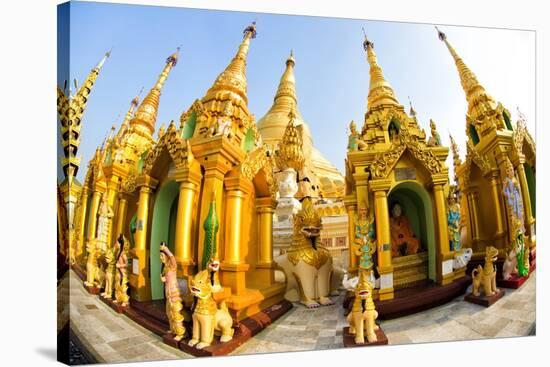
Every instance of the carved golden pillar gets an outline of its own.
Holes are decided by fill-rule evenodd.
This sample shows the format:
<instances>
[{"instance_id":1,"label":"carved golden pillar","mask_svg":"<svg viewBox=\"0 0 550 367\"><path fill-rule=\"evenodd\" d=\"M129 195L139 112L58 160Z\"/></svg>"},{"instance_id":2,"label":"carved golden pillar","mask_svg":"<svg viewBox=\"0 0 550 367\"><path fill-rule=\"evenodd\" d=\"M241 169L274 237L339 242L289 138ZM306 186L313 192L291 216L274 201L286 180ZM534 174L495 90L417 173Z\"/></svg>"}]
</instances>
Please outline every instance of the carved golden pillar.
<instances>
[{"instance_id":1,"label":"carved golden pillar","mask_svg":"<svg viewBox=\"0 0 550 367\"><path fill-rule=\"evenodd\" d=\"M87 240L91 240L96 238L97 226L97 216L99 208L101 197L102 193L97 190L93 192L91 206L89 214L88 231L88 235Z\"/></svg>"},{"instance_id":2,"label":"carved golden pillar","mask_svg":"<svg viewBox=\"0 0 550 367\"><path fill-rule=\"evenodd\" d=\"M348 273L354 273L357 271L357 267L358 257L354 254L354 250L353 246L355 238L355 222L356 212L357 208L353 197L347 197L344 199L348 217L348 252L349 256Z\"/></svg>"},{"instance_id":3,"label":"carved golden pillar","mask_svg":"<svg viewBox=\"0 0 550 367\"><path fill-rule=\"evenodd\" d=\"M504 239L506 234L505 231L504 218L506 218L505 213L502 209L501 204L501 192L499 184L499 180L500 176L498 170L496 170L491 172L489 179L491 187L491 191L493 200L496 219L497 229L495 236L495 242L499 245L496 247L502 248L504 244Z\"/></svg>"},{"instance_id":4,"label":"carved golden pillar","mask_svg":"<svg viewBox=\"0 0 550 367\"><path fill-rule=\"evenodd\" d=\"M377 269L380 276L380 282L379 299L382 301L394 298L393 277L393 269L391 253L391 248L390 225L387 197L387 193L391 185L391 180L380 179L370 181L370 188L374 193L374 209L376 226L377 242Z\"/></svg>"},{"instance_id":5,"label":"carved golden pillar","mask_svg":"<svg viewBox=\"0 0 550 367\"><path fill-rule=\"evenodd\" d=\"M138 273L133 275L137 277L135 284L135 294L138 301L150 300L151 296L151 292L149 278L148 264L149 260L147 243L148 231L149 211L150 197L153 190L157 185L158 181L151 177L146 175L138 176L137 183L137 187L139 187L139 196L137 214L137 223L136 227L134 254L135 258L131 261L138 261L137 265ZM133 264L131 268L135 268Z\"/></svg>"},{"instance_id":6,"label":"carved golden pillar","mask_svg":"<svg viewBox=\"0 0 550 367\"><path fill-rule=\"evenodd\" d=\"M470 216L470 223L472 239L472 248L477 252L477 246L479 242L479 225L477 209L477 193L473 191L466 192L468 204Z\"/></svg>"},{"instance_id":7,"label":"carved golden pillar","mask_svg":"<svg viewBox=\"0 0 550 367\"><path fill-rule=\"evenodd\" d=\"M242 235L243 208L245 196L250 190L251 183L243 177L240 176L236 177L229 177L224 181L227 189L225 222L226 222L225 232L224 257L221 267L221 271L222 285L231 287L232 293L239 295L244 293L246 288L246 283L245 278L246 272L249 268L249 264L245 264L242 248Z\"/></svg>"},{"instance_id":8,"label":"carved golden pillar","mask_svg":"<svg viewBox=\"0 0 550 367\"><path fill-rule=\"evenodd\" d=\"M193 244L196 243L196 232L193 230L196 219L196 197L202 177L199 164L192 164L191 167L176 170L174 174L176 180L180 185L176 222L175 245L175 257L178 264L178 275L186 277L190 275L194 264L193 257Z\"/></svg>"},{"instance_id":9,"label":"carved golden pillar","mask_svg":"<svg viewBox=\"0 0 550 367\"><path fill-rule=\"evenodd\" d=\"M258 198L255 203L258 216L258 226L259 230L258 237L259 248L258 261L256 265L259 284L271 285L274 281L273 243L273 215L278 202L271 197L264 197L262 198Z\"/></svg>"},{"instance_id":10,"label":"carved golden pillar","mask_svg":"<svg viewBox=\"0 0 550 367\"><path fill-rule=\"evenodd\" d=\"M444 187L447 182L447 175L433 175L432 178L433 194L435 205L435 211L437 222L437 231L438 243L436 256L437 266L437 280L438 284L444 285L452 282L454 277L453 268L454 251L450 251L450 246L448 234L446 199L444 191Z\"/></svg>"},{"instance_id":11,"label":"carved golden pillar","mask_svg":"<svg viewBox=\"0 0 550 367\"><path fill-rule=\"evenodd\" d=\"M114 240L116 240L120 234L124 234L124 225L126 221L126 217L128 205L127 197L123 194L119 194L118 207L116 211L116 224L114 234Z\"/></svg>"},{"instance_id":12,"label":"carved golden pillar","mask_svg":"<svg viewBox=\"0 0 550 367\"><path fill-rule=\"evenodd\" d=\"M79 217L79 223L76 223L76 229L78 232L79 243L77 247L77 254L76 252L77 261L79 259L83 260L85 248L85 241L86 243L85 234L85 224L87 219L88 201L89 194L88 190L85 186L82 193Z\"/></svg>"}]
</instances>

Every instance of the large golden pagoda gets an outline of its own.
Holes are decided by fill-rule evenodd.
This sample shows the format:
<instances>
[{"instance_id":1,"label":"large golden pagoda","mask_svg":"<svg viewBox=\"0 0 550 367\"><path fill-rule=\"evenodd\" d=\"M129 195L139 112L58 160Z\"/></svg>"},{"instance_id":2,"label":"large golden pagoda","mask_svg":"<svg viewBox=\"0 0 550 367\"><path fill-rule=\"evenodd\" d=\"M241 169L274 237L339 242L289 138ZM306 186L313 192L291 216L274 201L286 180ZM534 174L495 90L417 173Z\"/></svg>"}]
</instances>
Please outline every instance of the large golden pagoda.
<instances>
[{"instance_id":1,"label":"large golden pagoda","mask_svg":"<svg viewBox=\"0 0 550 367\"><path fill-rule=\"evenodd\" d=\"M463 246L472 248L474 252L473 263L481 261L487 245L499 248L500 258L504 258L506 250L511 248L516 236L514 219L509 200L506 196L504 185L508 167L513 166L513 175L519 184L523 215L522 225L525 232L525 239L531 251L535 251L535 166L536 162L535 143L525 126L525 120L521 117L513 127L510 112L494 99L479 82L475 74L471 71L448 41L446 35L438 29L438 36L446 45L455 63L468 105L466 116L466 129L467 141L465 162L461 161L457 150L454 156L454 169L461 195L461 215L465 225L462 235Z\"/></svg>"},{"instance_id":2,"label":"large golden pagoda","mask_svg":"<svg viewBox=\"0 0 550 367\"><path fill-rule=\"evenodd\" d=\"M370 82L364 123L361 130L357 131L354 121L350 124L350 133L346 166L346 204L349 222L350 254L349 270L355 273L363 260L353 250L353 240L363 235L362 223L370 218L374 219L376 231L377 247L374 256L374 272L380 279L379 300L393 299L395 290L431 280L446 285L464 274L455 274L452 267L454 254L450 247L447 231L446 201L449 190L448 169L444 164L449 150L438 143L427 144L425 134L418 124L414 110L408 115L397 99L391 86L384 76L378 62L373 43L365 37L364 45L370 70ZM363 211L367 213L364 218L359 216Z\"/></svg>"},{"instance_id":3,"label":"large golden pagoda","mask_svg":"<svg viewBox=\"0 0 550 367\"><path fill-rule=\"evenodd\" d=\"M313 144L313 140L309 126L303 118L299 110L294 69L296 62L292 52L285 62L286 66L281 78L274 99L273 104L269 110L258 122L258 130L262 138L263 143L271 150L275 150L281 143L289 120L288 116L293 107L295 111L294 125L301 130L303 145L303 152L305 159L304 170L306 175L311 175L310 179L314 187L319 187L321 195L328 198L342 198L344 194L344 178L338 171L334 165L329 162Z\"/></svg>"}]
</instances>

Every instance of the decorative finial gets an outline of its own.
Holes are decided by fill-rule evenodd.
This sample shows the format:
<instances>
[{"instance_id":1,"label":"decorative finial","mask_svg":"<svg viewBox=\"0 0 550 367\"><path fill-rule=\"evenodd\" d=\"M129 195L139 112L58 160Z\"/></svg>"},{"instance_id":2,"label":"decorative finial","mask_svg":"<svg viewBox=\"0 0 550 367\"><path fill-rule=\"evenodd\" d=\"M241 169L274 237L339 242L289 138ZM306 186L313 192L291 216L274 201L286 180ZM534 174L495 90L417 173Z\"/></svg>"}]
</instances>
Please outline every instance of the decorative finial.
<instances>
[{"instance_id":1,"label":"decorative finial","mask_svg":"<svg viewBox=\"0 0 550 367\"><path fill-rule=\"evenodd\" d=\"M293 55L293 51L291 48L290 53L290 54L286 62L287 67L291 62L293 66L295 64L295 60Z\"/></svg>"},{"instance_id":2,"label":"decorative finial","mask_svg":"<svg viewBox=\"0 0 550 367\"><path fill-rule=\"evenodd\" d=\"M364 29L364 27L362 27L363 35L364 33L364 38L363 47L366 52L370 46L371 49L372 47L373 49L374 45L371 41L368 40L366 33Z\"/></svg>"},{"instance_id":3,"label":"decorative finial","mask_svg":"<svg viewBox=\"0 0 550 367\"><path fill-rule=\"evenodd\" d=\"M181 45L177 47L176 52L172 54L172 55L167 58L166 63L172 63L173 66L176 66L178 60L179 54L181 47Z\"/></svg>"},{"instance_id":4,"label":"decorative finial","mask_svg":"<svg viewBox=\"0 0 550 367\"><path fill-rule=\"evenodd\" d=\"M112 46L110 50L105 53L105 55L108 59L110 57L112 50Z\"/></svg>"},{"instance_id":5,"label":"decorative finial","mask_svg":"<svg viewBox=\"0 0 550 367\"><path fill-rule=\"evenodd\" d=\"M413 107L410 97L408 95L408 98L410 106L410 115L414 117L416 117L416 112Z\"/></svg>"},{"instance_id":6,"label":"decorative finial","mask_svg":"<svg viewBox=\"0 0 550 367\"><path fill-rule=\"evenodd\" d=\"M446 40L446 36L445 33L443 33L436 25L435 28L437 30L439 39L442 41L445 41Z\"/></svg>"},{"instance_id":7,"label":"decorative finial","mask_svg":"<svg viewBox=\"0 0 550 367\"><path fill-rule=\"evenodd\" d=\"M243 38L245 38L250 34L251 34L250 38L255 38L257 33L256 28L256 21L254 20L251 24L244 29L243 34Z\"/></svg>"}]
</instances>

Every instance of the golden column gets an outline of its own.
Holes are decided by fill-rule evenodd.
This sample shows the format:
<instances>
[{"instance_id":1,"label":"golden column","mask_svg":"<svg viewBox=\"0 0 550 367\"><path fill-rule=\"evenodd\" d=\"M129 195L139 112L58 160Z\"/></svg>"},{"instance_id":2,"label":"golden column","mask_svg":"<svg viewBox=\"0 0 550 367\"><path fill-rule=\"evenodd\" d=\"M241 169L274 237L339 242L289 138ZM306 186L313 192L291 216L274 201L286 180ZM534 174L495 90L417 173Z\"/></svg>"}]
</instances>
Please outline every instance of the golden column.
<instances>
[{"instance_id":1,"label":"golden column","mask_svg":"<svg viewBox=\"0 0 550 367\"><path fill-rule=\"evenodd\" d=\"M345 197L344 201L347 212L348 218L348 250L349 256L348 272L353 273L357 271L357 267L358 257L354 255L355 251L353 247L355 236L355 219L357 207L355 197L355 192L350 195Z\"/></svg>"},{"instance_id":2,"label":"golden column","mask_svg":"<svg viewBox=\"0 0 550 367\"><path fill-rule=\"evenodd\" d=\"M232 293L239 295L244 293L246 288L246 283L245 278L246 272L249 268L249 264L245 263L242 249L241 236L242 232L243 210L244 199L251 189L251 183L243 177L237 176L235 177L228 177L225 181L225 185L227 189L226 210L225 245L224 258L221 265L222 273L222 281L223 285L231 287Z\"/></svg>"},{"instance_id":3,"label":"golden column","mask_svg":"<svg viewBox=\"0 0 550 367\"><path fill-rule=\"evenodd\" d=\"M89 192L87 188L83 187L82 192L79 219L79 223L76 224L77 226L76 230L78 231L78 236L80 243L77 249L76 257L83 260L86 239L85 238L85 225L87 218L86 216L88 207L88 202Z\"/></svg>"},{"instance_id":4,"label":"golden column","mask_svg":"<svg viewBox=\"0 0 550 367\"><path fill-rule=\"evenodd\" d=\"M479 233L478 224L479 226L476 200L477 194L472 188L469 188L470 191L466 192L467 199L469 211L470 223L471 232L472 240L472 247L476 253L478 251L477 247L479 240Z\"/></svg>"},{"instance_id":5,"label":"golden column","mask_svg":"<svg viewBox=\"0 0 550 367\"><path fill-rule=\"evenodd\" d=\"M258 215L259 229L258 239L259 245L259 251L258 262L256 266L257 270L259 283L269 285L273 284L274 278L273 247L273 215L278 202L271 197L257 198L255 203Z\"/></svg>"},{"instance_id":6,"label":"golden column","mask_svg":"<svg viewBox=\"0 0 550 367\"><path fill-rule=\"evenodd\" d=\"M151 292L149 279L148 262L149 257L147 245L148 223L150 196L153 190L158 184L157 180L147 175L140 175L137 180L137 187L139 187L139 197L137 213L137 226L135 235L134 262L137 258L138 264L138 274L131 274L130 280L135 289L136 300L140 301L149 300L151 296Z\"/></svg>"},{"instance_id":7,"label":"golden column","mask_svg":"<svg viewBox=\"0 0 550 367\"><path fill-rule=\"evenodd\" d=\"M389 214L387 198L387 194L391 186L391 181L387 179L379 179L370 181L370 190L374 192L374 208L376 225L377 243L377 257L378 261L377 266L378 273L380 274L380 282L379 299L382 301L394 298L393 277L393 269L391 253L391 248L390 225Z\"/></svg>"},{"instance_id":8,"label":"golden column","mask_svg":"<svg viewBox=\"0 0 550 367\"><path fill-rule=\"evenodd\" d=\"M116 212L116 224L114 234L115 240L120 234L124 234L124 224L126 223L126 219L128 204L128 200L125 193L121 193L117 196L119 197L118 204L118 208Z\"/></svg>"},{"instance_id":9,"label":"golden column","mask_svg":"<svg viewBox=\"0 0 550 367\"><path fill-rule=\"evenodd\" d=\"M441 174L433 174L431 182L435 204L436 217L437 221L438 250L436 254L437 264L437 280L439 284L444 285L450 283L454 279L453 267L454 251L450 251L450 245L448 235L446 199L444 191L444 187L448 180L447 175Z\"/></svg>"},{"instance_id":10,"label":"golden column","mask_svg":"<svg viewBox=\"0 0 550 367\"><path fill-rule=\"evenodd\" d=\"M88 240L96 238L97 226L97 216L101 199L102 193L97 185L93 193L92 198L91 206L89 214L89 218L86 218L89 220L88 231Z\"/></svg>"},{"instance_id":11,"label":"golden column","mask_svg":"<svg viewBox=\"0 0 550 367\"><path fill-rule=\"evenodd\" d=\"M196 241L196 231L193 230L196 219L196 206L197 194L202 177L199 164L195 163L188 167L175 170L174 174L175 180L180 183L176 223L175 246L175 257L178 264L178 272L179 276L187 277L191 274L194 263L192 250L193 245Z\"/></svg>"},{"instance_id":12,"label":"golden column","mask_svg":"<svg viewBox=\"0 0 550 367\"><path fill-rule=\"evenodd\" d=\"M504 239L506 235L505 231L504 222L504 213L501 206L501 192L499 182L500 175L498 170L495 170L490 173L489 180L491 187L491 191L493 199L496 219L497 229L495 236L495 241L498 245L497 247L501 248L504 244Z\"/></svg>"}]
</instances>

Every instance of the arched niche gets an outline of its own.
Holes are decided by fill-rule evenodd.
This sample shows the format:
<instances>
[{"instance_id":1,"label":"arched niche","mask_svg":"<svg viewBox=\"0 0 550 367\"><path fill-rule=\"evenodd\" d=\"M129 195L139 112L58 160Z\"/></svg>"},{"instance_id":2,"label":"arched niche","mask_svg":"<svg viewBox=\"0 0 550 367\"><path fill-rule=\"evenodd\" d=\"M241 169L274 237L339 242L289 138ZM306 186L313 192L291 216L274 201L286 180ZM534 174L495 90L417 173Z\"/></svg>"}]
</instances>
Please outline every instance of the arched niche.
<instances>
[{"instance_id":1,"label":"arched niche","mask_svg":"<svg viewBox=\"0 0 550 367\"><path fill-rule=\"evenodd\" d=\"M164 299L164 286L160 279L162 264L160 260L160 242L165 241L170 250L175 254L175 233L177 212L177 208L179 193L179 184L172 179L162 185L155 196L151 223L150 248L150 270L151 292L152 300Z\"/></svg>"},{"instance_id":2,"label":"arched niche","mask_svg":"<svg viewBox=\"0 0 550 367\"><path fill-rule=\"evenodd\" d=\"M434 281L436 280L436 241L435 237L434 212L430 195L423 186L414 181L405 181L398 184L391 189L388 198L388 207L390 211L394 203L398 202L402 207L404 213L410 221L413 231L420 241L421 251L428 251L428 278ZM390 212L390 219L392 214Z\"/></svg>"}]
</instances>

